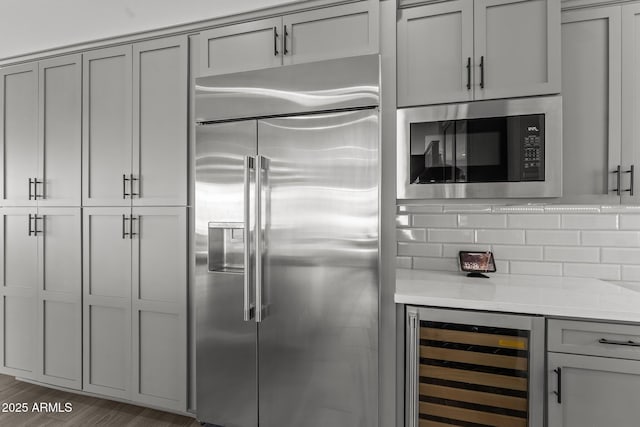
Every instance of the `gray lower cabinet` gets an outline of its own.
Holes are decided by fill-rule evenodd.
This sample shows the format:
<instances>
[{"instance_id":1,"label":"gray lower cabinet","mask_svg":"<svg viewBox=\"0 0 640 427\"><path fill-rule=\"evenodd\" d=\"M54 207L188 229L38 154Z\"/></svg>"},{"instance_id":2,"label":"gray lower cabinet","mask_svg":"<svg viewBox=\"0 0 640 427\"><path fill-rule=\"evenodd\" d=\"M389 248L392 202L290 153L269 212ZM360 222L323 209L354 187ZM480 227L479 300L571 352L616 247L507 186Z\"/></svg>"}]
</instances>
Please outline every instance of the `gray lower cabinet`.
<instances>
[{"instance_id":1,"label":"gray lower cabinet","mask_svg":"<svg viewBox=\"0 0 640 427\"><path fill-rule=\"evenodd\" d=\"M75 389L81 389L81 267L80 208L6 208L2 211L2 225L0 232L1 276L3 280L1 292L2 300L0 318L2 322L2 360L1 369L3 373Z\"/></svg>"},{"instance_id":2,"label":"gray lower cabinet","mask_svg":"<svg viewBox=\"0 0 640 427\"><path fill-rule=\"evenodd\" d=\"M176 410L186 410L187 360L187 332L186 309L187 281L186 261L187 257L187 231L186 208L173 207L111 208L84 208L84 266L83 301L84 390Z\"/></svg>"}]
</instances>

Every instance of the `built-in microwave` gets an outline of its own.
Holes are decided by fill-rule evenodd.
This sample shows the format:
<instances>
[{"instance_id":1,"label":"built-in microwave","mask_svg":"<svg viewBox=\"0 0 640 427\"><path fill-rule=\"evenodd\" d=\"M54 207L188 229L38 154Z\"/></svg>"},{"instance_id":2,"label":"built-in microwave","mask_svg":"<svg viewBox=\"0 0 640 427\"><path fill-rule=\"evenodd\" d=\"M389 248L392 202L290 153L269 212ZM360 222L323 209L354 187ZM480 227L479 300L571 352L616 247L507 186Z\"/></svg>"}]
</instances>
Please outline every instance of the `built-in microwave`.
<instances>
[{"instance_id":1,"label":"built-in microwave","mask_svg":"<svg viewBox=\"0 0 640 427\"><path fill-rule=\"evenodd\" d=\"M518 99L496 100L401 109L398 110L398 156L397 183L398 199L450 198L557 197L561 196L562 186L562 157L561 96L552 96Z\"/></svg>"}]
</instances>

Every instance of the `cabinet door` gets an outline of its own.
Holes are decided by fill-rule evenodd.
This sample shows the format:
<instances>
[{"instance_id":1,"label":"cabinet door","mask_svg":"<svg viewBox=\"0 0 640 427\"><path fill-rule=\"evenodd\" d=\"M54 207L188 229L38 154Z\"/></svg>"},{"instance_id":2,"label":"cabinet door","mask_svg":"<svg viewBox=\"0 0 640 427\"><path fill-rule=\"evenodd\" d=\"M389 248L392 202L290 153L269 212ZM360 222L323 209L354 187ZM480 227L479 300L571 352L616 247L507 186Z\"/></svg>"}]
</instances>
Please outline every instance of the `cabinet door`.
<instances>
[{"instance_id":1,"label":"cabinet door","mask_svg":"<svg viewBox=\"0 0 640 427\"><path fill-rule=\"evenodd\" d=\"M636 361L555 353L548 353L548 427L573 427L597 426L638 427L637 409L640 405L640 362ZM559 383L561 387L560 404L557 394Z\"/></svg>"},{"instance_id":2,"label":"cabinet door","mask_svg":"<svg viewBox=\"0 0 640 427\"><path fill-rule=\"evenodd\" d=\"M38 216L38 260L39 297L38 302L37 352L38 379L42 382L75 389L81 389L82 361L82 301L81 228L81 217L80 208L39 208Z\"/></svg>"},{"instance_id":3,"label":"cabinet door","mask_svg":"<svg viewBox=\"0 0 640 427\"><path fill-rule=\"evenodd\" d=\"M81 163L82 114L81 55L74 55L39 62L39 168L38 176L41 183L37 184L39 206L81 206Z\"/></svg>"},{"instance_id":4,"label":"cabinet door","mask_svg":"<svg viewBox=\"0 0 640 427\"><path fill-rule=\"evenodd\" d=\"M134 107L133 122L134 131L133 142L133 170L132 192L137 194L132 197L133 205L186 205L187 185L187 126L188 48L186 35L170 38L135 44L133 48L134 92L133 103Z\"/></svg>"},{"instance_id":5,"label":"cabinet door","mask_svg":"<svg viewBox=\"0 0 640 427\"><path fill-rule=\"evenodd\" d=\"M640 146L640 123L638 119L640 112L640 80L638 76L640 72L640 4L633 4L622 7L622 86L623 90L622 101L622 199L623 203L632 203L637 204L640 200Z\"/></svg>"},{"instance_id":6,"label":"cabinet door","mask_svg":"<svg viewBox=\"0 0 640 427\"><path fill-rule=\"evenodd\" d=\"M281 26L283 20L279 17L212 29L201 33L200 49L201 61L201 75L209 75L222 74L274 67L282 65L282 33Z\"/></svg>"},{"instance_id":7,"label":"cabinet door","mask_svg":"<svg viewBox=\"0 0 640 427\"><path fill-rule=\"evenodd\" d=\"M123 46L89 52L83 55L83 206L130 206L130 181L125 181L131 175L132 130L131 126L132 82L131 46Z\"/></svg>"},{"instance_id":8,"label":"cabinet door","mask_svg":"<svg viewBox=\"0 0 640 427\"><path fill-rule=\"evenodd\" d=\"M37 374L36 363L36 331L38 268L37 249L37 238L33 231L33 217L36 213L35 209L27 208L5 208L2 213L2 225L0 233L4 243L0 247L0 258L2 286L1 290L0 319L2 323L0 330L2 347L0 369L2 373L35 380Z\"/></svg>"},{"instance_id":9,"label":"cabinet door","mask_svg":"<svg viewBox=\"0 0 640 427\"><path fill-rule=\"evenodd\" d=\"M38 175L37 167L38 163L38 63L33 63L8 68L0 69L0 191L1 198L0 204L4 206L35 206L36 203L31 183Z\"/></svg>"},{"instance_id":10,"label":"cabinet door","mask_svg":"<svg viewBox=\"0 0 640 427\"><path fill-rule=\"evenodd\" d=\"M560 33L560 2L556 0L475 0L474 5L475 28L474 32L476 67L475 99L487 99L559 93L561 82Z\"/></svg>"},{"instance_id":11,"label":"cabinet door","mask_svg":"<svg viewBox=\"0 0 640 427\"><path fill-rule=\"evenodd\" d=\"M378 52L378 13L376 2L365 1L351 4L288 15L283 16L283 61L285 65L376 53Z\"/></svg>"},{"instance_id":12,"label":"cabinet door","mask_svg":"<svg viewBox=\"0 0 640 427\"><path fill-rule=\"evenodd\" d=\"M186 411L187 381L187 308L186 304L187 290L187 233L186 208L133 208L133 302L133 399L146 404L182 411Z\"/></svg>"},{"instance_id":13,"label":"cabinet door","mask_svg":"<svg viewBox=\"0 0 640 427\"><path fill-rule=\"evenodd\" d=\"M466 0L458 0L401 10L398 25L398 54L397 72L398 107L408 106L472 100L473 94L473 3Z\"/></svg>"},{"instance_id":14,"label":"cabinet door","mask_svg":"<svg viewBox=\"0 0 640 427\"><path fill-rule=\"evenodd\" d=\"M83 390L120 398L130 398L131 380L131 240L128 235L130 231L130 208L83 208Z\"/></svg>"},{"instance_id":15,"label":"cabinet door","mask_svg":"<svg viewBox=\"0 0 640 427\"><path fill-rule=\"evenodd\" d=\"M563 124L563 196L568 201L574 202L619 203L620 199L617 193L617 174L613 173L620 164L621 116L621 7L607 7L567 12L562 14L562 52Z\"/></svg>"}]
</instances>

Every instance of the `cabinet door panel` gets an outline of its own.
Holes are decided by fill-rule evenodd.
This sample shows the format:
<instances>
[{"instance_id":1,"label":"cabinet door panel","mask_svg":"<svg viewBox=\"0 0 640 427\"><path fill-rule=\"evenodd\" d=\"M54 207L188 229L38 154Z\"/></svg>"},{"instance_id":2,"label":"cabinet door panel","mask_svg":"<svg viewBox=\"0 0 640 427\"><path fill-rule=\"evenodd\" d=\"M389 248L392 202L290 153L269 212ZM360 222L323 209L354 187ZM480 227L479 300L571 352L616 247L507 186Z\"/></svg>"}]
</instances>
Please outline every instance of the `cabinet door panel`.
<instances>
[{"instance_id":1,"label":"cabinet door panel","mask_svg":"<svg viewBox=\"0 0 640 427\"><path fill-rule=\"evenodd\" d=\"M283 17L283 33L287 31L287 37L283 41L283 60L285 65L374 53L378 52L377 10L372 2L360 2L352 4L287 15Z\"/></svg>"},{"instance_id":2,"label":"cabinet door panel","mask_svg":"<svg viewBox=\"0 0 640 427\"><path fill-rule=\"evenodd\" d=\"M42 319L43 333L40 337L43 345L43 364L42 368L43 382L53 383L52 380L60 379L61 384L69 385L80 381L79 374L81 370L81 331L79 302L75 303L63 302L52 300L44 300L42 304L43 315Z\"/></svg>"},{"instance_id":3,"label":"cabinet door panel","mask_svg":"<svg viewBox=\"0 0 640 427\"><path fill-rule=\"evenodd\" d=\"M187 85L188 49L186 36L173 37L134 45L134 105L133 174L139 180L133 183L134 191L140 194L133 197L133 205L186 205L187 183Z\"/></svg>"},{"instance_id":4,"label":"cabinet door panel","mask_svg":"<svg viewBox=\"0 0 640 427\"><path fill-rule=\"evenodd\" d=\"M35 328L36 300L34 296L4 295L4 338L3 342L4 346L4 361L3 372L9 374L27 378L35 378Z\"/></svg>"},{"instance_id":5,"label":"cabinet door panel","mask_svg":"<svg viewBox=\"0 0 640 427\"><path fill-rule=\"evenodd\" d=\"M0 70L0 115L0 154L2 162L0 166L2 205L7 206L35 206L36 202L30 198L31 190L28 180L37 178L38 150L37 124L38 120L38 67L36 63L11 67Z\"/></svg>"},{"instance_id":6,"label":"cabinet door panel","mask_svg":"<svg viewBox=\"0 0 640 427\"><path fill-rule=\"evenodd\" d=\"M614 190L617 186L617 176L611 172L620 164L621 112L621 17L620 6L567 12L562 14L562 52L563 124L563 196L566 201L589 203L594 202L619 203L619 197Z\"/></svg>"},{"instance_id":7,"label":"cabinet door panel","mask_svg":"<svg viewBox=\"0 0 640 427\"><path fill-rule=\"evenodd\" d=\"M209 75L222 74L274 67L282 65L281 39L282 35L281 27L282 19L278 17L218 28L202 32L200 41L201 69L201 75Z\"/></svg>"},{"instance_id":8,"label":"cabinet door panel","mask_svg":"<svg viewBox=\"0 0 640 427\"><path fill-rule=\"evenodd\" d=\"M133 398L140 402L178 410L186 410L187 382L187 343L186 339L187 323L187 266L187 233L186 208L133 208L135 226L133 244L133 366L134 389Z\"/></svg>"},{"instance_id":9,"label":"cabinet door panel","mask_svg":"<svg viewBox=\"0 0 640 427\"><path fill-rule=\"evenodd\" d=\"M560 2L553 0L476 0L474 4L475 10L474 36L476 64L476 78L475 99L486 99L545 94L560 92ZM480 59L484 56L484 89L480 87L481 78Z\"/></svg>"},{"instance_id":10,"label":"cabinet door panel","mask_svg":"<svg viewBox=\"0 0 640 427\"><path fill-rule=\"evenodd\" d=\"M81 140L82 118L81 55L74 55L40 62L39 67L39 105L40 109L39 122L39 176L44 182L37 187L38 194L43 196L39 201L39 206L81 206Z\"/></svg>"},{"instance_id":11,"label":"cabinet door panel","mask_svg":"<svg viewBox=\"0 0 640 427\"><path fill-rule=\"evenodd\" d=\"M37 288L38 278L37 239L34 235L29 235L29 218L29 214L34 215L37 211L17 208L15 209L7 209L4 218L4 231L5 235L4 246L5 251L4 256L4 285L5 289L19 289L35 292Z\"/></svg>"},{"instance_id":12,"label":"cabinet door panel","mask_svg":"<svg viewBox=\"0 0 640 427\"><path fill-rule=\"evenodd\" d=\"M570 427L601 426L634 427L638 425L636 408L640 405L640 362L616 359L552 353L548 353L548 379L549 383L548 402L549 427ZM561 367L562 395L562 404L558 403L556 396L553 392L557 390L558 378L554 370Z\"/></svg>"},{"instance_id":13,"label":"cabinet door panel","mask_svg":"<svg viewBox=\"0 0 640 427\"><path fill-rule=\"evenodd\" d=\"M89 310L88 322L90 331L87 349L89 362L88 381L91 386L97 386L101 389L114 389L110 394L119 395L128 389L129 376L130 326L129 311L125 308L121 308L96 305L91 306Z\"/></svg>"},{"instance_id":14,"label":"cabinet door panel","mask_svg":"<svg viewBox=\"0 0 640 427\"><path fill-rule=\"evenodd\" d=\"M473 3L463 0L448 2L401 10L398 28L398 106L407 106L472 100L473 92L467 85L473 86L473 75L468 75L466 67L470 59L473 68Z\"/></svg>"},{"instance_id":15,"label":"cabinet door panel","mask_svg":"<svg viewBox=\"0 0 640 427\"><path fill-rule=\"evenodd\" d=\"M640 112L640 80L638 76L640 72L640 4L632 4L622 7L622 87L624 91L622 97L622 166L623 170L622 185L623 203L632 203L637 204L640 200L640 123L638 119ZM632 164L634 168L634 174L630 173ZM632 184L631 178L632 174L634 179ZM633 185L633 195L630 193Z\"/></svg>"},{"instance_id":16,"label":"cabinet door panel","mask_svg":"<svg viewBox=\"0 0 640 427\"><path fill-rule=\"evenodd\" d=\"M89 206L130 206L130 199L122 194L129 191L123 188L123 174L129 175L131 171L131 161L132 117L131 113L132 93L132 78L131 45L94 51L83 55L83 204Z\"/></svg>"}]
</instances>

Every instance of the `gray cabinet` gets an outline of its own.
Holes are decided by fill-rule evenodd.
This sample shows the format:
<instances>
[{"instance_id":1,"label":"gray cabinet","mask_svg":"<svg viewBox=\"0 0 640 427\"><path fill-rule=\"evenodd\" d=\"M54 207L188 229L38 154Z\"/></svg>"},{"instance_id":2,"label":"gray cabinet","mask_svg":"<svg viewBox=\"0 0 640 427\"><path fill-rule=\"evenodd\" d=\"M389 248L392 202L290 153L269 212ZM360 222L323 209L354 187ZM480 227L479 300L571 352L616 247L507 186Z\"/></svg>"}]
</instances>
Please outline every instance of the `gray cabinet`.
<instances>
[{"instance_id":1,"label":"gray cabinet","mask_svg":"<svg viewBox=\"0 0 640 427\"><path fill-rule=\"evenodd\" d=\"M186 395L187 373L186 366L187 344L186 298L187 280L186 264L187 256L187 231L186 208L167 207L113 208L85 208L84 213L84 239L83 258L84 270L83 296L84 390L177 410L186 410Z\"/></svg>"},{"instance_id":2,"label":"gray cabinet","mask_svg":"<svg viewBox=\"0 0 640 427\"><path fill-rule=\"evenodd\" d=\"M2 350L3 357L1 368L3 373L75 389L81 389L81 315L80 208L6 208L2 212L0 272L3 279L1 294Z\"/></svg>"},{"instance_id":3,"label":"gray cabinet","mask_svg":"<svg viewBox=\"0 0 640 427\"><path fill-rule=\"evenodd\" d=\"M187 86L188 49L186 36L178 36L125 46L98 50L84 55L84 69L83 202L85 206L186 205L187 185Z\"/></svg>"},{"instance_id":4,"label":"gray cabinet","mask_svg":"<svg viewBox=\"0 0 640 427\"><path fill-rule=\"evenodd\" d=\"M1 70L2 83L0 93L0 130L2 136L1 173L2 202L3 206L80 206L81 185L80 155L81 119L81 63L79 55L72 55L25 65L16 66Z\"/></svg>"},{"instance_id":5,"label":"gray cabinet","mask_svg":"<svg viewBox=\"0 0 640 427\"><path fill-rule=\"evenodd\" d=\"M202 32L200 36L200 75L210 75L231 73L308 62L374 53L378 52L378 2L367 0L344 5L330 7L217 28Z\"/></svg>"},{"instance_id":6,"label":"gray cabinet","mask_svg":"<svg viewBox=\"0 0 640 427\"><path fill-rule=\"evenodd\" d=\"M640 341L640 327L633 325L623 325L603 323L557 320L551 319L548 322L548 338L547 379L548 423L548 427L569 427L600 426L633 427L638 425L636 409L640 404L640 347L628 344Z\"/></svg>"},{"instance_id":7,"label":"gray cabinet","mask_svg":"<svg viewBox=\"0 0 640 427\"><path fill-rule=\"evenodd\" d=\"M627 203L640 203L640 179L637 174L640 167L640 126L638 118L640 113L640 84L638 77L640 73L640 4L628 4L622 7L622 146L622 176L621 180L622 202Z\"/></svg>"},{"instance_id":8,"label":"gray cabinet","mask_svg":"<svg viewBox=\"0 0 640 427\"><path fill-rule=\"evenodd\" d=\"M551 0L479 0L471 1L457 0L401 10L398 25L398 106L405 106L560 93L560 37L559 2Z\"/></svg>"}]
</instances>

